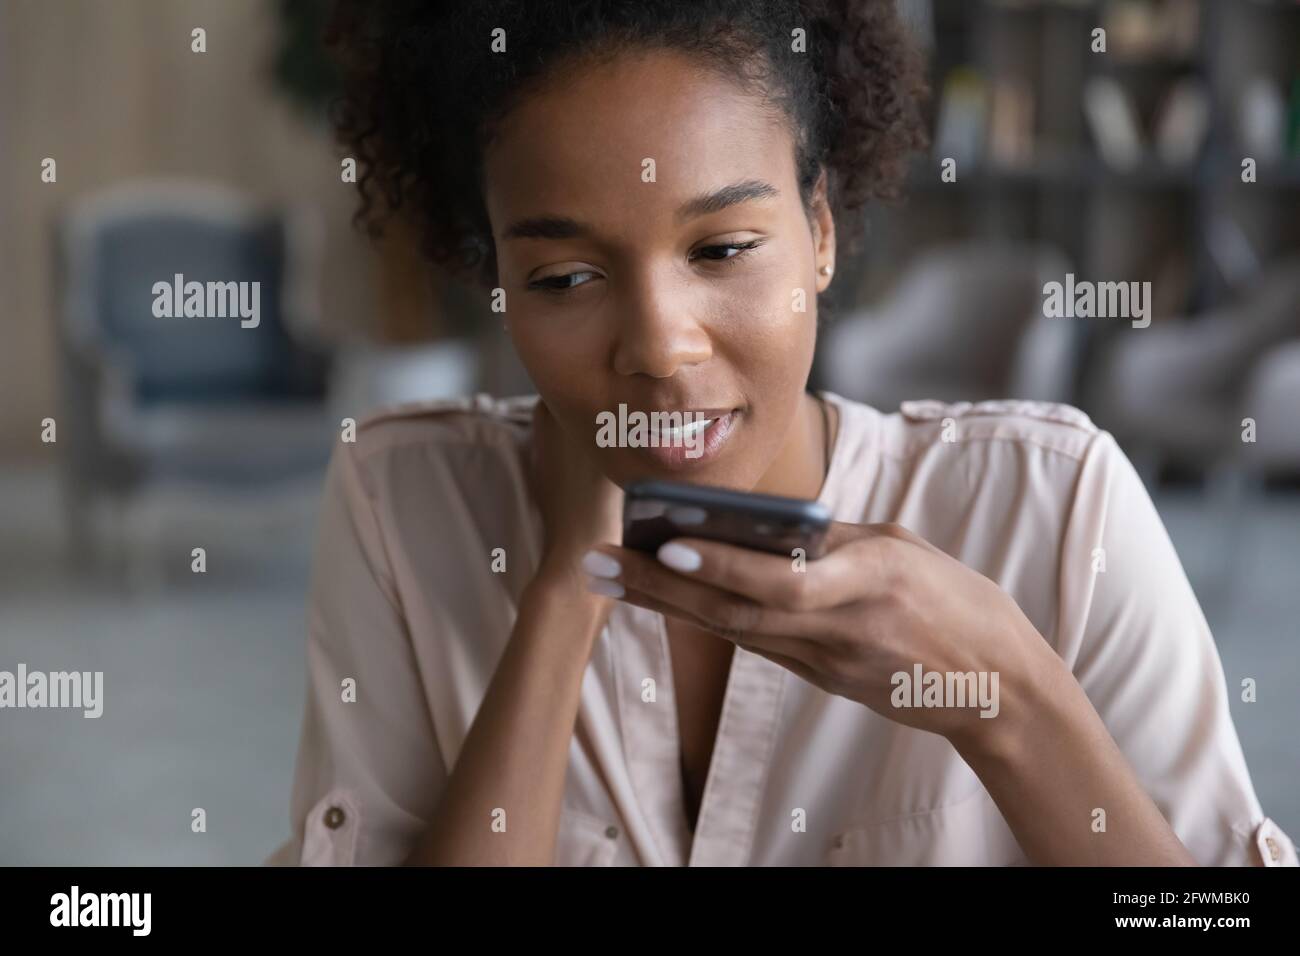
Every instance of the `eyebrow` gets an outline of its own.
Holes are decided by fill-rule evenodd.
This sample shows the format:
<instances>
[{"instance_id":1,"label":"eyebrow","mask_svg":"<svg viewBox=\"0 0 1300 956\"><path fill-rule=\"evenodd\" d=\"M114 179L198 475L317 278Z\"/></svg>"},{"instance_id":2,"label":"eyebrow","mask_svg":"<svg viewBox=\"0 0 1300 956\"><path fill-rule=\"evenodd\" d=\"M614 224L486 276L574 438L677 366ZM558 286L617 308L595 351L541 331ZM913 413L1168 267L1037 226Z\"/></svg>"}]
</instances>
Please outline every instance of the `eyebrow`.
<instances>
[{"instance_id":1,"label":"eyebrow","mask_svg":"<svg viewBox=\"0 0 1300 956\"><path fill-rule=\"evenodd\" d=\"M779 196L779 189L764 181L751 179L725 186L689 199L676 209L674 217L677 222L716 212L744 202ZM560 240L590 236L590 228L585 224L571 218L551 215L542 215L516 221L505 230L502 239L529 238Z\"/></svg>"}]
</instances>

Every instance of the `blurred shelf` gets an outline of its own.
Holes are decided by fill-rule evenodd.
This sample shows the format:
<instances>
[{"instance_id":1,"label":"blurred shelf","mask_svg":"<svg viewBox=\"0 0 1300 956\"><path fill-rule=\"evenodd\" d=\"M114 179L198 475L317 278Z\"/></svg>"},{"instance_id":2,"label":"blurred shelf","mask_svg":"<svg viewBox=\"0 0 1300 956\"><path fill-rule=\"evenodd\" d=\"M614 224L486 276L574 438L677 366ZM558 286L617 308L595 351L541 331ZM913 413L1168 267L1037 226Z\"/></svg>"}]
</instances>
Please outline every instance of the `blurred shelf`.
<instances>
[{"instance_id":1,"label":"blurred shelf","mask_svg":"<svg viewBox=\"0 0 1300 956\"><path fill-rule=\"evenodd\" d=\"M1256 182L1248 184L1242 182L1240 177L1241 171L1240 165L1224 163L1218 167L1209 184L1216 187L1233 186L1248 186L1252 188L1273 189L1300 189L1300 158L1257 165ZM1300 208L1290 210L1292 215L1300 216Z\"/></svg>"},{"instance_id":2,"label":"blurred shelf","mask_svg":"<svg viewBox=\"0 0 1300 956\"><path fill-rule=\"evenodd\" d=\"M933 0L931 152L912 163L907 189L920 211L889 213L882 207L870 242L885 272L919 249L964 238L1040 242L1061 250L1081 272L1109 277L1150 278L1162 287L1167 314L1195 315L1231 299L1232 241L1265 263L1300 247L1300 157L1291 153L1257 165L1255 183L1242 184L1244 100L1257 77L1275 84L1286 106L1283 142L1294 143L1300 63L1300 0L1195 0L1195 18L1144 0ZM1184 143L1195 161L1171 165L1163 160L1156 143ZM1090 51L1094 27L1107 26L1110 49L1104 56ZM941 181L944 154L959 158L954 183ZM1140 160L1118 169L1102 157L1133 152ZM1103 81L1101 97L1086 98L1089 81ZM1012 165L996 157L1023 156Z\"/></svg>"},{"instance_id":3,"label":"blurred shelf","mask_svg":"<svg viewBox=\"0 0 1300 956\"><path fill-rule=\"evenodd\" d=\"M982 189L1003 187L1088 189L1114 187L1164 189L1193 189L1206 182L1208 174L1202 165L1172 166L1153 159L1126 169L1111 167L1095 157L1041 159L1026 165L1012 165L984 162L973 167L958 165L956 182L946 183L940 180L940 158L929 158L914 164L911 175L910 187L924 190L946 188ZM1288 168L1287 175L1296 176L1300 170ZM1227 174L1235 175L1229 168Z\"/></svg>"},{"instance_id":4,"label":"blurred shelf","mask_svg":"<svg viewBox=\"0 0 1300 956\"><path fill-rule=\"evenodd\" d=\"M1069 13L1073 14L1095 12L1101 9L1102 0L979 0L978 5L992 12L1055 13Z\"/></svg>"},{"instance_id":5,"label":"blurred shelf","mask_svg":"<svg viewBox=\"0 0 1300 956\"><path fill-rule=\"evenodd\" d=\"M1300 160L1258 166L1254 183L1242 183L1240 166L1229 162L1203 162L1194 166L1170 166L1155 160L1144 162L1130 169L1113 168L1094 158L1036 163L1024 167L986 163L958 168L957 181L949 183L941 180L940 160L936 158L915 163L909 175L909 189L925 193L945 190L970 192L1024 191L1057 189L1079 192L1098 190L1145 190L1153 192L1186 191L1222 191L1240 186L1263 191L1288 191L1300 189Z\"/></svg>"},{"instance_id":6,"label":"blurred shelf","mask_svg":"<svg viewBox=\"0 0 1300 956\"><path fill-rule=\"evenodd\" d=\"M979 0L971 6L977 6L993 12L999 12L1093 14L1101 12L1105 7L1116 5L1116 0ZM1300 4L1293 0L1209 0L1209 2L1249 6L1268 13L1300 13ZM958 2L969 2L969 0L958 0Z\"/></svg>"},{"instance_id":7,"label":"blurred shelf","mask_svg":"<svg viewBox=\"0 0 1300 956\"><path fill-rule=\"evenodd\" d=\"M1194 55L1132 55L1116 53L1103 57L1098 57L1093 67L1097 72L1130 73L1149 71L1200 72L1203 68L1200 58Z\"/></svg>"}]
</instances>

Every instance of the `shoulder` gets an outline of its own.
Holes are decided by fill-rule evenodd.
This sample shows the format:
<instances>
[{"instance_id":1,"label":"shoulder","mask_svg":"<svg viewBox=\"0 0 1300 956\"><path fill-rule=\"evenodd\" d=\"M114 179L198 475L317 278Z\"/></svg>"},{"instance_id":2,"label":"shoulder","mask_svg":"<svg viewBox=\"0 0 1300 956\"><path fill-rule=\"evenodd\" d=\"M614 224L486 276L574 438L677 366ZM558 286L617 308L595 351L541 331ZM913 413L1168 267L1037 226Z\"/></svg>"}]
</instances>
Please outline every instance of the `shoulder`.
<instances>
[{"instance_id":1,"label":"shoulder","mask_svg":"<svg viewBox=\"0 0 1300 956\"><path fill-rule=\"evenodd\" d=\"M927 399L901 402L897 412L880 415L879 432L882 454L888 458L909 459L938 447L961 451L986 450L991 447L1009 451L1020 449L1040 449L1080 463L1109 436L1080 409L1064 403L1014 399L948 402Z\"/></svg>"},{"instance_id":2,"label":"shoulder","mask_svg":"<svg viewBox=\"0 0 1300 956\"><path fill-rule=\"evenodd\" d=\"M501 398L480 393L470 396L405 403L381 407L356 420L355 439L357 457L364 459L393 448L414 445L460 445L469 444L492 445L511 441L528 432L537 395Z\"/></svg>"},{"instance_id":3,"label":"shoulder","mask_svg":"<svg viewBox=\"0 0 1300 956\"><path fill-rule=\"evenodd\" d=\"M383 479L383 474L398 463L406 463L434 472L450 461L461 459L468 454L481 462L485 457L516 461L531 429L533 409L537 395L500 398L481 393L470 396L389 405L376 409L354 420L344 419L343 453L366 484Z\"/></svg>"},{"instance_id":4,"label":"shoulder","mask_svg":"<svg viewBox=\"0 0 1300 956\"><path fill-rule=\"evenodd\" d=\"M1042 541L1045 547L1062 538L1075 512L1085 502L1089 511L1104 514L1116 482L1132 470L1110 433L1096 425L1085 412L1068 404L1027 400L961 401L918 400L901 402L897 411L883 412L859 403L845 403L850 416L860 423L854 430L864 436L844 475L849 478L848 511L860 509L875 520L898 520L942 547L960 548L962 542L1005 540L1009 534Z\"/></svg>"}]
</instances>

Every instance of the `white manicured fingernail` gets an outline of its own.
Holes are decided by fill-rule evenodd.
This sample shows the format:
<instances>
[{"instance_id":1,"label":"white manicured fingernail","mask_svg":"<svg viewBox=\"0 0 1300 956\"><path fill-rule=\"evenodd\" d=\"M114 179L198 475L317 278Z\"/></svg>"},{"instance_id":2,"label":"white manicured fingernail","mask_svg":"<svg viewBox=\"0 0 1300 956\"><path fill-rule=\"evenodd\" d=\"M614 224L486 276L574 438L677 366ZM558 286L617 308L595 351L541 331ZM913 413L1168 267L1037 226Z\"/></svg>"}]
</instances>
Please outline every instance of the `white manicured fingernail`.
<instances>
[{"instance_id":1,"label":"white manicured fingernail","mask_svg":"<svg viewBox=\"0 0 1300 956\"><path fill-rule=\"evenodd\" d=\"M702 562L700 554L692 548L673 542L669 542L661 547L657 552L657 556L661 563L677 571L687 573L698 570Z\"/></svg>"},{"instance_id":2,"label":"white manicured fingernail","mask_svg":"<svg viewBox=\"0 0 1300 956\"><path fill-rule=\"evenodd\" d=\"M616 578L621 572L620 563L612 557L600 551L590 550L584 556L581 563L584 570L595 577L600 578Z\"/></svg>"},{"instance_id":3,"label":"white manicured fingernail","mask_svg":"<svg viewBox=\"0 0 1300 956\"><path fill-rule=\"evenodd\" d=\"M615 581L608 580L603 578L590 578L587 583L587 587L590 592L600 595L613 598L621 598L624 594L624 589L622 585Z\"/></svg>"}]
</instances>

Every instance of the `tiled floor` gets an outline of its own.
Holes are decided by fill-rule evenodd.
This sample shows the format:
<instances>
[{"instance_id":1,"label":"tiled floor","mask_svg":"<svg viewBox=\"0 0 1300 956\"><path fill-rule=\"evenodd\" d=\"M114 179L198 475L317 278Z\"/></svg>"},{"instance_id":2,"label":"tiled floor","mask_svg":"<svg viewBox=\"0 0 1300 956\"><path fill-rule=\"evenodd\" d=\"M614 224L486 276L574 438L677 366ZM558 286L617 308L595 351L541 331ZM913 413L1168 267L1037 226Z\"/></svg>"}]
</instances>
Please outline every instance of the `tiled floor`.
<instances>
[{"instance_id":1,"label":"tiled floor","mask_svg":"<svg viewBox=\"0 0 1300 956\"><path fill-rule=\"evenodd\" d=\"M211 506L196 514L183 495L145 511L134 526L138 553L161 555L126 574L132 585L74 577L62 563L57 491L50 474L8 470L0 478L0 669L13 669L20 660L36 670L104 670L106 703L103 717L92 721L70 711L4 710L0 721L0 864L256 864L288 834L288 797L303 696L303 612L317 490L314 482L283 490L275 503ZM1259 702L1245 705L1233 692L1233 712L1265 812L1300 839L1300 542L1300 496L1257 499L1233 529L1196 494L1158 495L1157 501L1218 639L1230 691L1247 675L1258 680ZM207 548L207 574L190 573L190 548ZM191 811L206 810L207 832L191 832Z\"/></svg>"}]
</instances>

